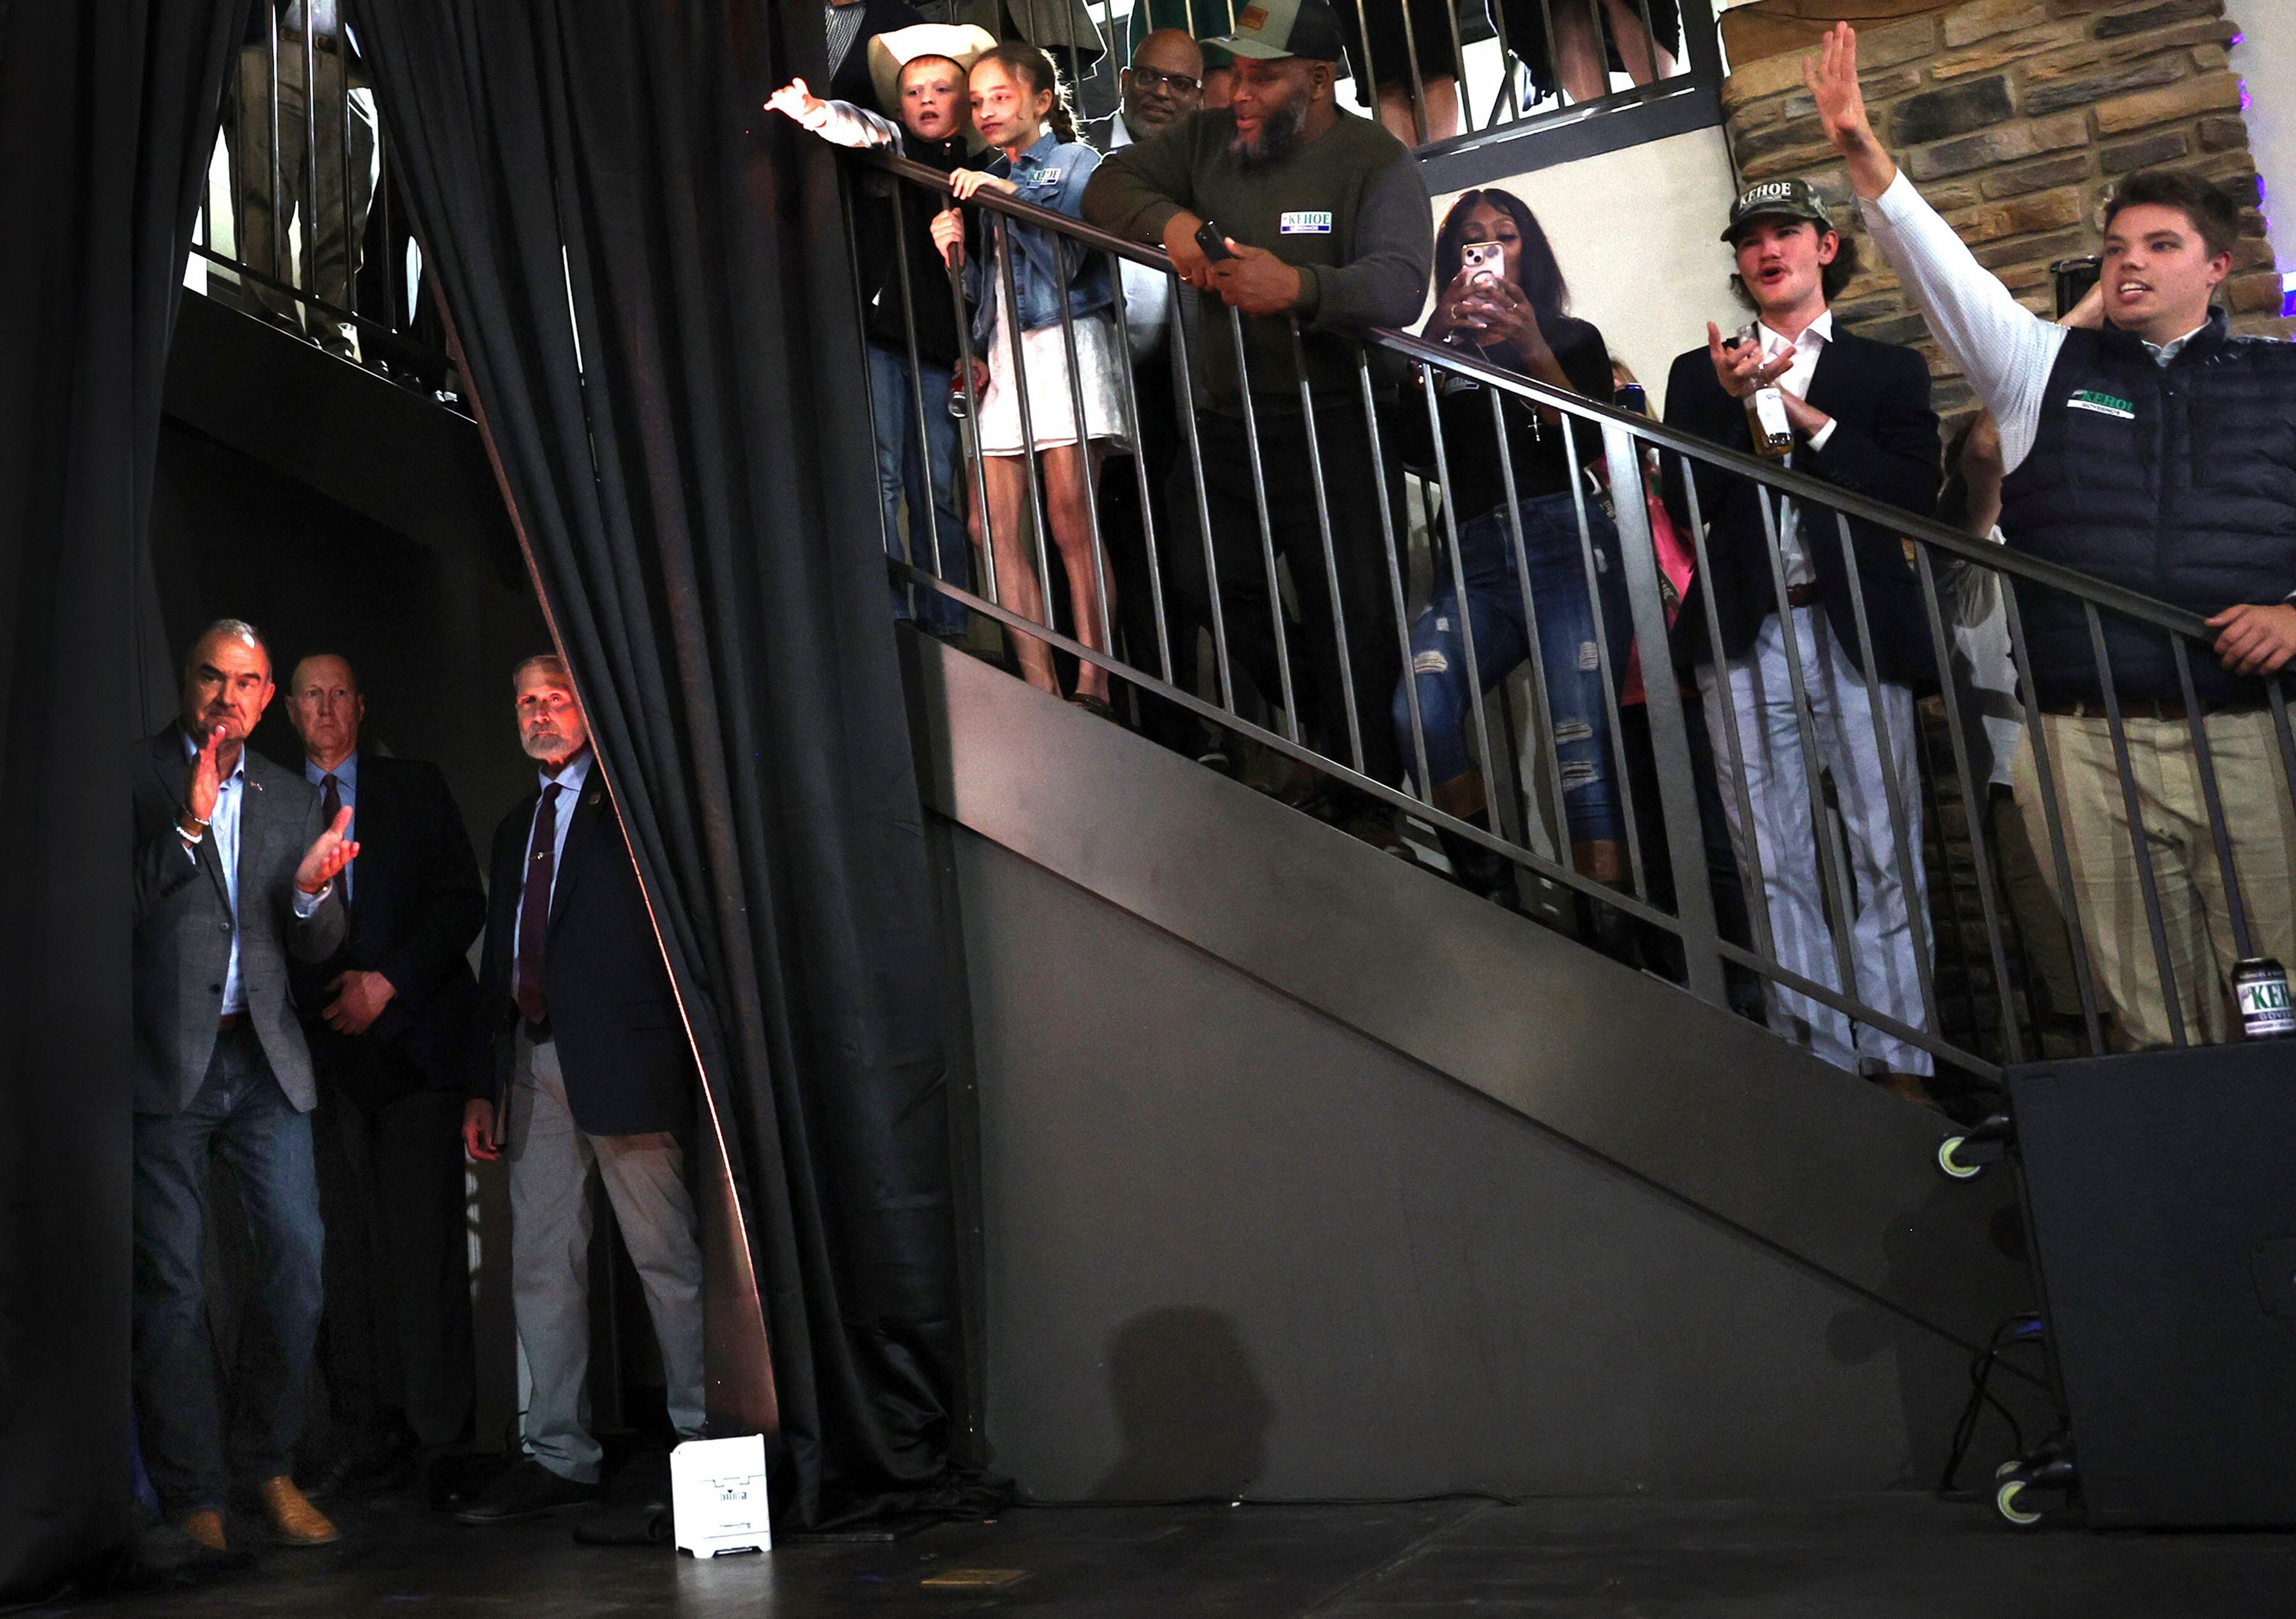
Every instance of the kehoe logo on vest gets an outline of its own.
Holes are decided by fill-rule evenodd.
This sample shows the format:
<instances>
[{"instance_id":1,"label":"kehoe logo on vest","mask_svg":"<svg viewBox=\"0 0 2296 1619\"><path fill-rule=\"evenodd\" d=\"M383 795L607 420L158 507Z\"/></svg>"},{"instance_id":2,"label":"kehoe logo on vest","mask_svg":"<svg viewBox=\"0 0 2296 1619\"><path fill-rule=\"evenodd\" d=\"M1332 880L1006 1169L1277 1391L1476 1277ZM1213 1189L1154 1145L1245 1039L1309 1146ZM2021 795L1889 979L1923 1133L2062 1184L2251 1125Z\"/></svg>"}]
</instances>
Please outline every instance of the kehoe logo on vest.
<instances>
[{"instance_id":1,"label":"kehoe logo on vest","mask_svg":"<svg viewBox=\"0 0 2296 1619\"><path fill-rule=\"evenodd\" d=\"M2067 408L2084 410L2123 420L2133 421L2136 418L2134 402L2097 390L2081 390L2074 392L2067 401Z\"/></svg>"}]
</instances>

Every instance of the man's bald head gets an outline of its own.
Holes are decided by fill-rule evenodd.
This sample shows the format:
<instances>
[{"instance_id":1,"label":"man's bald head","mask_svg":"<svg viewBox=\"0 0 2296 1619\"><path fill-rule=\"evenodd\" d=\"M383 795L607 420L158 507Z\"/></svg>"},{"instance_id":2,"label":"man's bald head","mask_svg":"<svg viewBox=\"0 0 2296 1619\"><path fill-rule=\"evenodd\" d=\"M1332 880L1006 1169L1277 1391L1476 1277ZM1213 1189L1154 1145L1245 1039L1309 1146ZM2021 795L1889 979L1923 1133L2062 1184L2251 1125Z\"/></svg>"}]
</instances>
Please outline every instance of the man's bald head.
<instances>
[{"instance_id":1,"label":"man's bald head","mask_svg":"<svg viewBox=\"0 0 2296 1619\"><path fill-rule=\"evenodd\" d=\"M1197 42L1183 29L1163 29L1150 32L1140 42L1121 78L1125 124L1136 140L1145 140L1161 133L1199 107L1205 63Z\"/></svg>"}]
</instances>

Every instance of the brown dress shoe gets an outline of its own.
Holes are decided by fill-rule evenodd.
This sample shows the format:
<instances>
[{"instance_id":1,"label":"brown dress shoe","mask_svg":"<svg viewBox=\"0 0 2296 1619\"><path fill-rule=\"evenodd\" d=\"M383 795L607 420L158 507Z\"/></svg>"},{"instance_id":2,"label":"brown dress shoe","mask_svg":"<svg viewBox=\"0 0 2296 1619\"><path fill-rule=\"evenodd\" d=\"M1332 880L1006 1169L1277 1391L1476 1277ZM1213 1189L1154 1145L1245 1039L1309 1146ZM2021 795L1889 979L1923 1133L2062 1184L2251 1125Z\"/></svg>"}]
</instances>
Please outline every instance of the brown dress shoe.
<instances>
[{"instance_id":1,"label":"brown dress shoe","mask_svg":"<svg viewBox=\"0 0 2296 1619\"><path fill-rule=\"evenodd\" d=\"M209 1551L221 1553L228 1550L222 1516L217 1509L203 1508L193 1511L184 1519L181 1526L185 1533L199 1545Z\"/></svg>"},{"instance_id":2,"label":"brown dress shoe","mask_svg":"<svg viewBox=\"0 0 2296 1619\"><path fill-rule=\"evenodd\" d=\"M337 1541L340 1533L331 1521L315 1508L287 1475L280 1475L264 1481L259 1487L259 1494L276 1536L289 1545L318 1546Z\"/></svg>"}]
</instances>

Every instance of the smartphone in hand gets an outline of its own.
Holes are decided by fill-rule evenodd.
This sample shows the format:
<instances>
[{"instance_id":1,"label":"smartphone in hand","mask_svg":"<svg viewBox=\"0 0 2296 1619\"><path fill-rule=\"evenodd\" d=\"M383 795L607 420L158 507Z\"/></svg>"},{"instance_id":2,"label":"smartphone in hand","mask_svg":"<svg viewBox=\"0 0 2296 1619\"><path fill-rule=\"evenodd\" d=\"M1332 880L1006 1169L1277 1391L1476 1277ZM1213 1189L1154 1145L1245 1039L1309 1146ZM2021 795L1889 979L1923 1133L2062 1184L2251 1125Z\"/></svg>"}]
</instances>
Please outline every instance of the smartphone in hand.
<instances>
[{"instance_id":1,"label":"smartphone in hand","mask_svg":"<svg viewBox=\"0 0 2296 1619\"><path fill-rule=\"evenodd\" d=\"M1236 257L1228 247L1224 234L1214 222L1205 221L1197 230L1194 239L1200 250L1209 261L1217 262Z\"/></svg>"}]
</instances>

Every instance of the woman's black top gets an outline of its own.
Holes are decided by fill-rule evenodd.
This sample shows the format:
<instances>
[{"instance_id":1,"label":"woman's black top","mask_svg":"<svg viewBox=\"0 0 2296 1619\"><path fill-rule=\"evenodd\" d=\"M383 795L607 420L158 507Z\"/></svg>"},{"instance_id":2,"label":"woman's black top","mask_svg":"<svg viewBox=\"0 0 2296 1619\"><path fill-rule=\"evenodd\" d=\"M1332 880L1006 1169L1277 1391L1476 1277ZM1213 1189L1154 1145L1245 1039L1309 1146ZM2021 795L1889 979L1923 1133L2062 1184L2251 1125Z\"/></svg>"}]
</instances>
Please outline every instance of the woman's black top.
<instances>
[{"instance_id":1,"label":"woman's black top","mask_svg":"<svg viewBox=\"0 0 2296 1619\"><path fill-rule=\"evenodd\" d=\"M1506 486L1491 417L1490 390L1458 387L1456 375L1438 371L1439 405L1453 507L1461 523L1505 505ZM1534 406L1519 396L1500 394L1517 499L1564 492L1571 487L1562 423L1541 421ZM1564 316L1546 332L1548 344L1576 391L1594 403L1610 405L1614 395L1611 365L1602 333L1591 323ZM1423 397L1406 393L1404 455L1431 472L1433 460ZM1603 452L1599 426L1581 421L1574 428L1581 468L1600 461ZM1513 348L1494 347L1480 355L1493 364L1529 374Z\"/></svg>"}]
</instances>

